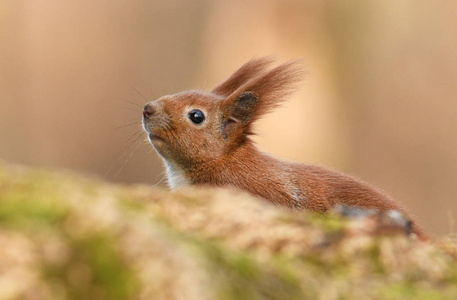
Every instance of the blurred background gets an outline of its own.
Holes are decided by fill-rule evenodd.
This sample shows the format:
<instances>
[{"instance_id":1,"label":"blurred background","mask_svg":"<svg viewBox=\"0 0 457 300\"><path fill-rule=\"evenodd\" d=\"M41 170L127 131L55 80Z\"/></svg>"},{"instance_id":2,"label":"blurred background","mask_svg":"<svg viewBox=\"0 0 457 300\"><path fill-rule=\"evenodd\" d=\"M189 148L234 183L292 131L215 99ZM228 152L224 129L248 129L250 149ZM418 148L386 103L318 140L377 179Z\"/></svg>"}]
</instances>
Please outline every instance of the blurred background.
<instances>
[{"instance_id":1,"label":"blurred background","mask_svg":"<svg viewBox=\"0 0 457 300\"><path fill-rule=\"evenodd\" d=\"M141 106L148 100L187 89L209 89L251 58L274 55L280 62L300 58L308 74L300 90L282 107L258 123L256 141L262 150L285 159L323 165L344 171L376 185L410 208L430 232L438 236L455 231L454 220L457 216L457 117L457 2L423 0L319 1L315 0L151 1L102 0L98 1L33 1L1 0L0 5L0 159L10 163L71 170L87 174L95 174L109 181L165 185L161 160L138 132L139 125L124 126L141 120Z\"/></svg>"}]
</instances>

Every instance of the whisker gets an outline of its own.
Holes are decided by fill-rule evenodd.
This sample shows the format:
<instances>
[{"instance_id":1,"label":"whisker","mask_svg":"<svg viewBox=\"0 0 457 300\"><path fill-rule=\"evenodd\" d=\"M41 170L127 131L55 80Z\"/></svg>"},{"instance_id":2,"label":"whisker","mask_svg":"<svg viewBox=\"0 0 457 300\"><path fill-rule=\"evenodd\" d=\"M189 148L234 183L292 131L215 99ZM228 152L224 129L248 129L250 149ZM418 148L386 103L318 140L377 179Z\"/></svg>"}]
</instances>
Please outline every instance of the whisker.
<instances>
[{"instance_id":1,"label":"whisker","mask_svg":"<svg viewBox=\"0 0 457 300\"><path fill-rule=\"evenodd\" d=\"M148 102L147 98L140 92L134 87L131 85L130 86L131 88L136 91L136 93L142 97L146 102Z\"/></svg>"},{"instance_id":2,"label":"whisker","mask_svg":"<svg viewBox=\"0 0 457 300\"><path fill-rule=\"evenodd\" d=\"M128 127L136 125L141 125L141 123L139 122L135 122L130 124L119 126L120 127L115 127L114 130L115 130Z\"/></svg>"},{"instance_id":3,"label":"whisker","mask_svg":"<svg viewBox=\"0 0 457 300\"><path fill-rule=\"evenodd\" d=\"M121 107L121 108L132 111L138 113L140 113L139 110L133 109L130 107Z\"/></svg>"},{"instance_id":4,"label":"whisker","mask_svg":"<svg viewBox=\"0 0 457 300\"><path fill-rule=\"evenodd\" d=\"M128 152L131 148L141 136L143 131L140 127L127 141L126 141L124 147L123 145L123 149L121 149L117 155L118 156L112 163L110 167L106 172L104 176L105 178L112 171L117 164ZM122 156L119 154L123 152Z\"/></svg>"},{"instance_id":5,"label":"whisker","mask_svg":"<svg viewBox=\"0 0 457 300\"><path fill-rule=\"evenodd\" d=\"M137 144L136 147L135 147L127 158L118 170L114 176L115 179L120 172L130 159L133 155L133 154L138 148L140 144L141 146L141 142L137 142L138 140L138 139L134 142Z\"/></svg>"},{"instance_id":6,"label":"whisker","mask_svg":"<svg viewBox=\"0 0 457 300\"><path fill-rule=\"evenodd\" d=\"M137 140L142 136L143 132L142 128L141 130L140 128L136 133L127 140L126 144L122 150L121 151L127 150L128 151ZM129 141L131 141L134 140L134 142L129 143ZM125 151L124 154L121 158L125 155Z\"/></svg>"},{"instance_id":7,"label":"whisker","mask_svg":"<svg viewBox=\"0 0 457 300\"><path fill-rule=\"evenodd\" d=\"M142 134L142 131L139 131L140 134L138 136L138 132L134 135L136 136L132 136L129 140L131 140L133 141L126 145L122 151L124 151L122 155L117 159L115 163L119 162L120 160L126 156L129 151L130 150L131 150L134 145L136 145Z\"/></svg>"},{"instance_id":8,"label":"whisker","mask_svg":"<svg viewBox=\"0 0 457 300\"><path fill-rule=\"evenodd\" d=\"M116 94L112 95L111 98L113 98L118 101L121 101L141 107L142 107L142 103L139 103L135 100L139 100L135 98L130 99L130 97L122 96L120 96Z\"/></svg>"},{"instance_id":9,"label":"whisker","mask_svg":"<svg viewBox=\"0 0 457 300\"><path fill-rule=\"evenodd\" d=\"M142 106L138 104L122 98L118 98L118 100L123 101L127 103L129 103L135 106L142 108Z\"/></svg>"},{"instance_id":10,"label":"whisker","mask_svg":"<svg viewBox=\"0 0 457 300\"><path fill-rule=\"evenodd\" d=\"M158 182L151 186L151 187L155 187L157 186L167 178L167 176L165 172L162 172L162 176L163 175L159 182Z\"/></svg>"}]
</instances>

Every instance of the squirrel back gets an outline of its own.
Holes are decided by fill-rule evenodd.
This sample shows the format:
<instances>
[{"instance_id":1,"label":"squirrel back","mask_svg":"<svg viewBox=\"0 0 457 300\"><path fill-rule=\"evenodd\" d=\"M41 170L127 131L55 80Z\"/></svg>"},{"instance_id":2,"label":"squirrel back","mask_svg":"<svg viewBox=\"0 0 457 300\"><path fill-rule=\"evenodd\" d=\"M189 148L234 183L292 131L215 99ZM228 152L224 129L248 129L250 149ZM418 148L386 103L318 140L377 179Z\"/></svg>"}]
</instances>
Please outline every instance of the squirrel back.
<instances>
[{"instance_id":1,"label":"squirrel back","mask_svg":"<svg viewBox=\"0 0 457 300\"><path fill-rule=\"evenodd\" d=\"M342 173L315 166L280 161L257 150L251 138L253 122L279 105L294 91L303 74L297 62L291 62L270 68L273 61L268 58L254 59L247 63L208 93L200 91L188 91L163 97L147 103L143 110L143 125L150 142L164 160L169 184L172 189L185 185L203 185L236 187L276 204L286 206L294 210L308 210L324 213L336 205L343 205L384 210L397 210L405 212L404 208L371 186ZM412 230L423 241L429 239L413 220Z\"/></svg>"}]
</instances>

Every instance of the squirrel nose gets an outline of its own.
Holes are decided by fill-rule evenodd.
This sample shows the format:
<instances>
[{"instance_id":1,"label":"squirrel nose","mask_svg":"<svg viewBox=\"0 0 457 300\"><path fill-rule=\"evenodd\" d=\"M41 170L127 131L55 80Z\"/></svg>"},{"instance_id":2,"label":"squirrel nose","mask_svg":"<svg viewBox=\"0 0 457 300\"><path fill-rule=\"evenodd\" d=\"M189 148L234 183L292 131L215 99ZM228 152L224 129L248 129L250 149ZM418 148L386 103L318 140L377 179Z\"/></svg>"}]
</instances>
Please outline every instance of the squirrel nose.
<instances>
[{"instance_id":1,"label":"squirrel nose","mask_svg":"<svg viewBox=\"0 0 457 300\"><path fill-rule=\"evenodd\" d=\"M155 114L155 110L152 104L151 106L151 103L148 103L144 106L143 110L143 114L144 118L148 118Z\"/></svg>"}]
</instances>

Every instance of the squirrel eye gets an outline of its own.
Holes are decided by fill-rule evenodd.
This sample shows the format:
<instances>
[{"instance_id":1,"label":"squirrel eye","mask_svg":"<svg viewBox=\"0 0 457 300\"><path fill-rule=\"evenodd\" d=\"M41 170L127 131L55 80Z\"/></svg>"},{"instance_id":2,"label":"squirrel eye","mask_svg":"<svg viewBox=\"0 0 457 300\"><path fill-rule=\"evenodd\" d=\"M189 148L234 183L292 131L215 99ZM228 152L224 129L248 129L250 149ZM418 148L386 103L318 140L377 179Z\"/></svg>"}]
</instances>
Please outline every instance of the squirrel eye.
<instances>
[{"instance_id":1,"label":"squirrel eye","mask_svg":"<svg viewBox=\"0 0 457 300\"><path fill-rule=\"evenodd\" d=\"M188 116L191 121L196 124L201 124L205 119L205 117L202 111L197 109L195 109L190 112L189 112Z\"/></svg>"}]
</instances>

